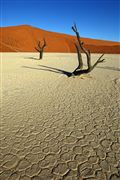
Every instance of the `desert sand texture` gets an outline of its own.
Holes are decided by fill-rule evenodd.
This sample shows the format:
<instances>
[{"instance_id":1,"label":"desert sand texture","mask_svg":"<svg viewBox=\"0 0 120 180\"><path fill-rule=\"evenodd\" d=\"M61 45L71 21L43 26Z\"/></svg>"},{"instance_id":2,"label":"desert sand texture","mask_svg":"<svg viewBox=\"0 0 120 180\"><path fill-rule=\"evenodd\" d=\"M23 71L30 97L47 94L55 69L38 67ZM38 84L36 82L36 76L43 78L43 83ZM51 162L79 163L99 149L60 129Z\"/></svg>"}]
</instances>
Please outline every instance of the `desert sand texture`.
<instances>
[{"instance_id":1,"label":"desert sand texture","mask_svg":"<svg viewBox=\"0 0 120 180\"><path fill-rule=\"evenodd\" d=\"M0 27L0 52L36 52L35 47L36 47L39 40L43 43L43 39L45 38L47 45L45 49L46 52L58 52L69 53L76 52L75 46L74 44L76 40L76 37L74 36L69 35L60 33L52 32L40 29L32 26L26 25L20 25L20 26ZM102 40L87 38L82 38L81 36L81 40L85 43L85 47L94 53L104 53L109 54L107 53L114 54L120 54L120 42L114 42L110 41Z\"/></svg>"},{"instance_id":2,"label":"desert sand texture","mask_svg":"<svg viewBox=\"0 0 120 180\"><path fill-rule=\"evenodd\" d=\"M77 55L73 54L45 53L42 61L37 59L39 55L36 53L1 53L1 104L2 104L0 140L0 180L84 180L116 180L120 179L120 125L119 119L120 115L119 93L120 91L120 70L119 66L120 60L120 55L104 55L106 61L98 65L90 74L81 76L68 78L63 72L62 70L71 72L77 67ZM92 54L93 62L101 55L99 54ZM84 62L84 66L86 69L86 59L83 54Z\"/></svg>"}]
</instances>

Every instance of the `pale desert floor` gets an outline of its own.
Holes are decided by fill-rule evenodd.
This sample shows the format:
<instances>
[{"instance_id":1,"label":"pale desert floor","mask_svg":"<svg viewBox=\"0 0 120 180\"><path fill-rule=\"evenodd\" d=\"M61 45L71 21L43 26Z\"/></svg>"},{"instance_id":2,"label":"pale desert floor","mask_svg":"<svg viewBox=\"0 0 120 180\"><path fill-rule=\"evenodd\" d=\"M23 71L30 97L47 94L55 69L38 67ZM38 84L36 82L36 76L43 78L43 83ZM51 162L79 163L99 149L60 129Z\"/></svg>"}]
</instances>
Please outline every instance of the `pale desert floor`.
<instances>
[{"instance_id":1,"label":"pale desert floor","mask_svg":"<svg viewBox=\"0 0 120 180\"><path fill-rule=\"evenodd\" d=\"M116 180L120 178L120 124L119 120L120 114L119 94L120 90L120 70L119 66L120 60L120 55L105 55L106 62L98 65L90 74L79 77L68 77L62 74L60 70L63 70L72 72L75 68L77 64L77 58L75 54L69 54L45 53L42 61L37 60L38 54L36 53L1 53L1 88L2 112L1 117L0 146L0 180L55 180L109 180ZM98 54L93 56L93 63L99 56Z\"/></svg>"}]
</instances>

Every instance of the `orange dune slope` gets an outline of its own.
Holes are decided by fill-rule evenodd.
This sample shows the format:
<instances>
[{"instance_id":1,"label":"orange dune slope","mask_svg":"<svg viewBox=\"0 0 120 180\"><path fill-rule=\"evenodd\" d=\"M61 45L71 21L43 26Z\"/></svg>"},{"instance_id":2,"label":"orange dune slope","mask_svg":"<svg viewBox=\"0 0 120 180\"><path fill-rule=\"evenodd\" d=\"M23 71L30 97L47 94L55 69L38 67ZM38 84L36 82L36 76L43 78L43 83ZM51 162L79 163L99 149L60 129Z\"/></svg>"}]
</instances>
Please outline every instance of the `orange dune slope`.
<instances>
[{"instance_id":1,"label":"orange dune slope","mask_svg":"<svg viewBox=\"0 0 120 180\"><path fill-rule=\"evenodd\" d=\"M26 25L20 25L22 26L0 27L0 52L35 52L35 46L37 46L37 43L39 40L42 41L44 37L45 38L47 43L47 47L45 49L46 52L76 52L74 44L76 37L70 35L52 32L46 31L41 29ZM115 42L109 41L99 40L87 38L81 38L84 43L85 43L85 47L91 51L93 53L105 53L116 54L120 54L120 44L119 42Z\"/></svg>"}]
</instances>

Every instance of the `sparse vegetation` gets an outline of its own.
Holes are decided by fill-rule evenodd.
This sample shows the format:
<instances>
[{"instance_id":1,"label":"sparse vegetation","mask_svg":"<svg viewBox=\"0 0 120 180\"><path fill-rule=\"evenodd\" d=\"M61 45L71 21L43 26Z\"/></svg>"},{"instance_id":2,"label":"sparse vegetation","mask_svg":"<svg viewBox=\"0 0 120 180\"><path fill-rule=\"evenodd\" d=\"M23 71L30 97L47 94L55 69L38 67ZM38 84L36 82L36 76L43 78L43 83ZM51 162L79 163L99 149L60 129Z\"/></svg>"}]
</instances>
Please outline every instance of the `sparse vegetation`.
<instances>
[{"instance_id":1,"label":"sparse vegetation","mask_svg":"<svg viewBox=\"0 0 120 180\"><path fill-rule=\"evenodd\" d=\"M40 41L38 41L37 47L34 48L39 52L39 59L42 59L43 57L44 48L46 47L46 40L44 38L42 45Z\"/></svg>"}]
</instances>

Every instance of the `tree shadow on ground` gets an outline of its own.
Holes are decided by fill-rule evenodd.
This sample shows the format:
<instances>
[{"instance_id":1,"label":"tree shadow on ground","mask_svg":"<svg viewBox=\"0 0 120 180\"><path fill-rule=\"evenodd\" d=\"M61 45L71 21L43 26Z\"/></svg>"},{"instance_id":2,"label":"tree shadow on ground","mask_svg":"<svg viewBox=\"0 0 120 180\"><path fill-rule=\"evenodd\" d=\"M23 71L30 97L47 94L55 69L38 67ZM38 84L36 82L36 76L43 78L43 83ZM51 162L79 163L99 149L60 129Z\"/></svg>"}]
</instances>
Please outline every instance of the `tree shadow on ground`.
<instances>
[{"instance_id":1,"label":"tree shadow on ground","mask_svg":"<svg viewBox=\"0 0 120 180\"><path fill-rule=\"evenodd\" d=\"M120 71L120 68L113 67L105 66L103 67L99 66L95 68L108 69L109 70Z\"/></svg>"},{"instance_id":2,"label":"tree shadow on ground","mask_svg":"<svg viewBox=\"0 0 120 180\"><path fill-rule=\"evenodd\" d=\"M32 57L26 57L23 59L28 59L39 60L38 58Z\"/></svg>"},{"instance_id":3,"label":"tree shadow on ground","mask_svg":"<svg viewBox=\"0 0 120 180\"><path fill-rule=\"evenodd\" d=\"M69 77L73 74L70 72L59 69L47 66L39 65L40 66L45 68L33 68L35 67L22 66L24 68L32 69L44 71L48 71L51 72L65 75Z\"/></svg>"},{"instance_id":4,"label":"tree shadow on ground","mask_svg":"<svg viewBox=\"0 0 120 180\"><path fill-rule=\"evenodd\" d=\"M61 73L59 74L63 74L68 76L72 75L72 72L66 71L62 69L60 69L53 67L42 65L37 65L44 68L46 68L46 70L52 70L54 72L55 71Z\"/></svg>"},{"instance_id":5,"label":"tree shadow on ground","mask_svg":"<svg viewBox=\"0 0 120 180\"><path fill-rule=\"evenodd\" d=\"M24 68L32 69L44 71L47 71L60 74L66 75L68 77L72 76L72 73L74 72L71 72L60 69L48 66L42 65L37 65L43 68L38 68L26 66L21 66ZM120 71L120 68L110 67L107 66L103 67L99 66L95 68L105 69L117 71Z\"/></svg>"},{"instance_id":6,"label":"tree shadow on ground","mask_svg":"<svg viewBox=\"0 0 120 180\"><path fill-rule=\"evenodd\" d=\"M57 71L59 71L66 75L69 74L67 75L72 75L72 72L68 72L63 70L52 67L47 66L43 65L37 65L48 69L45 70L51 69ZM111 67L107 66L101 67L103 66L99 66L95 68L105 69L117 71L120 71L120 68Z\"/></svg>"}]
</instances>

